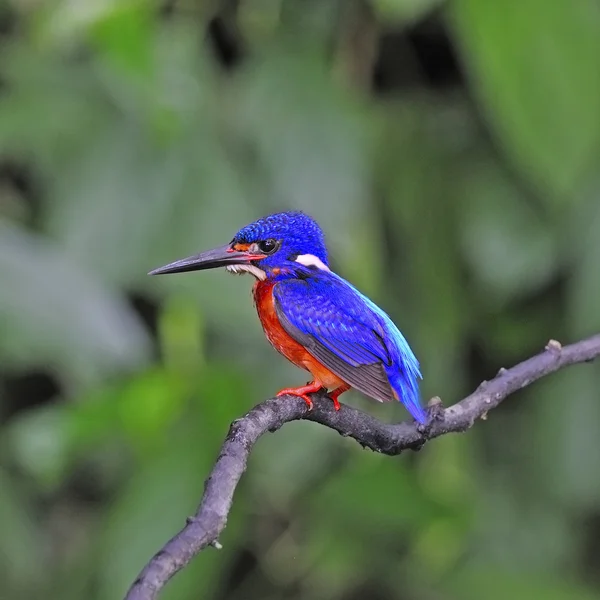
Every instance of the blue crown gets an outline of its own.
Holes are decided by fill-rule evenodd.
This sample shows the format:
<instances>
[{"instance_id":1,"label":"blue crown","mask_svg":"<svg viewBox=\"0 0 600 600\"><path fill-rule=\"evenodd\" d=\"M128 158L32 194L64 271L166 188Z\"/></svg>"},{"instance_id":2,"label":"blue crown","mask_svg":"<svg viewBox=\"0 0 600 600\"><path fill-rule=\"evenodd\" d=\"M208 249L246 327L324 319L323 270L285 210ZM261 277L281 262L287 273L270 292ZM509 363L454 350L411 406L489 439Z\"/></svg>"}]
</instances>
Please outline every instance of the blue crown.
<instances>
[{"instance_id":1,"label":"blue crown","mask_svg":"<svg viewBox=\"0 0 600 600\"><path fill-rule=\"evenodd\" d=\"M320 227L314 219L300 211L290 211L268 215L240 229L233 239L234 243L252 243L271 238L282 240L287 250L301 254L313 254L327 265L327 253L324 235Z\"/></svg>"}]
</instances>

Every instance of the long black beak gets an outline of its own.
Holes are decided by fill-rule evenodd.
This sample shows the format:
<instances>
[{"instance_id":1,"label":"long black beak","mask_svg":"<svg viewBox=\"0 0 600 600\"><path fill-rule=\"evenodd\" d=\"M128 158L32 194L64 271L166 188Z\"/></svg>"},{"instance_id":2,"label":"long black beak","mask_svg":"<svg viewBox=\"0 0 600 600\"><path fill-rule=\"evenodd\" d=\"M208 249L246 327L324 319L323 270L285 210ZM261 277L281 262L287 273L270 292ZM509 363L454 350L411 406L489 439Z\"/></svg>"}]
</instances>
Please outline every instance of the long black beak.
<instances>
[{"instance_id":1,"label":"long black beak","mask_svg":"<svg viewBox=\"0 0 600 600\"><path fill-rule=\"evenodd\" d=\"M233 250L229 244L196 255L181 259L151 271L147 274L153 275L188 272L192 271L209 269L231 265L248 263L252 260L263 258L263 255L254 255L247 252L241 252Z\"/></svg>"}]
</instances>

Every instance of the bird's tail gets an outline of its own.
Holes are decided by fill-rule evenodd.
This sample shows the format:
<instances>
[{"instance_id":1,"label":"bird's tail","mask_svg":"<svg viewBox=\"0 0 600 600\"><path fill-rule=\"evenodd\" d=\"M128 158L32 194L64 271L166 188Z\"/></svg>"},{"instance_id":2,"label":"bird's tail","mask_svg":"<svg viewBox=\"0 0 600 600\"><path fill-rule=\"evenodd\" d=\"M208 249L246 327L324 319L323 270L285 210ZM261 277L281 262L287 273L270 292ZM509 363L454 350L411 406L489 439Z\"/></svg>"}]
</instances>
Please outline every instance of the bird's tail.
<instances>
[{"instance_id":1,"label":"bird's tail","mask_svg":"<svg viewBox=\"0 0 600 600\"><path fill-rule=\"evenodd\" d=\"M397 398L406 408L414 419L423 425L427 422L427 414L421 403L420 398L418 380L422 378L417 364L408 364L405 362L400 369L396 369L393 373L388 373L388 378Z\"/></svg>"},{"instance_id":2,"label":"bird's tail","mask_svg":"<svg viewBox=\"0 0 600 600\"><path fill-rule=\"evenodd\" d=\"M423 424L427 423L427 415L420 401L418 381L422 378L419 363L408 343L396 326L385 312L355 288L350 286L363 300L368 307L379 317L383 331L382 339L386 339L386 345L392 352L393 360L389 361L389 365L386 369L386 373L397 400L401 401L416 421Z\"/></svg>"}]
</instances>

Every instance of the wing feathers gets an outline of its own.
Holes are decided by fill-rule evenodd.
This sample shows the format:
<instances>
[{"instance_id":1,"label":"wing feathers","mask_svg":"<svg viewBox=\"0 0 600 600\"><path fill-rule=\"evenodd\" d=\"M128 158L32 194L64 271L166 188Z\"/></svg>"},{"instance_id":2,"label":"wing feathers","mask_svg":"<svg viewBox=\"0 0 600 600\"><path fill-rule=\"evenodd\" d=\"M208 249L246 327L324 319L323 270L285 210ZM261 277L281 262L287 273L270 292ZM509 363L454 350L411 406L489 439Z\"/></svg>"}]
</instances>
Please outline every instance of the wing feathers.
<instances>
[{"instance_id":1,"label":"wing feathers","mask_svg":"<svg viewBox=\"0 0 600 600\"><path fill-rule=\"evenodd\" d=\"M309 305L309 314L301 313L297 300L292 293L289 298L285 293L294 284L305 284L305 282L281 282L275 286L274 292L276 312L282 326L291 337L303 345L308 352L339 377L358 390L379 401L390 401L396 399L382 362L389 362L389 355L381 337L363 324L355 321L346 314L332 314L328 320L326 313L316 324L311 318ZM335 324L329 328L320 324L329 322ZM341 315L345 319L343 323L336 323ZM326 303L317 304L323 309ZM377 354L371 348L379 350ZM288 313L294 314L291 319Z\"/></svg>"},{"instance_id":2,"label":"wing feathers","mask_svg":"<svg viewBox=\"0 0 600 600\"><path fill-rule=\"evenodd\" d=\"M312 348L307 348L310 353L314 356L339 377L361 392L381 402L394 400L393 392L381 363L372 363L353 367L322 346L316 345Z\"/></svg>"}]
</instances>

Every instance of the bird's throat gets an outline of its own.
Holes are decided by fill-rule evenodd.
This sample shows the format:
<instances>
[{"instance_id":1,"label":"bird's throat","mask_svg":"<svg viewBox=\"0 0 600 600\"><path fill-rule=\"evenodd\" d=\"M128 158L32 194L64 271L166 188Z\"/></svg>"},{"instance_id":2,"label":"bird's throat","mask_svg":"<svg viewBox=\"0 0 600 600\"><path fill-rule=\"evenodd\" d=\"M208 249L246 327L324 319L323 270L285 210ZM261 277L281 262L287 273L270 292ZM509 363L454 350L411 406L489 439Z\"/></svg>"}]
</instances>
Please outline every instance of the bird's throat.
<instances>
[{"instance_id":1,"label":"bird's throat","mask_svg":"<svg viewBox=\"0 0 600 600\"><path fill-rule=\"evenodd\" d=\"M225 268L230 273L239 275L243 275L248 273L254 276L257 280L262 281L266 280L267 276L265 271L253 265L249 264L239 264L235 265L230 265Z\"/></svg>"}]
</instances>

